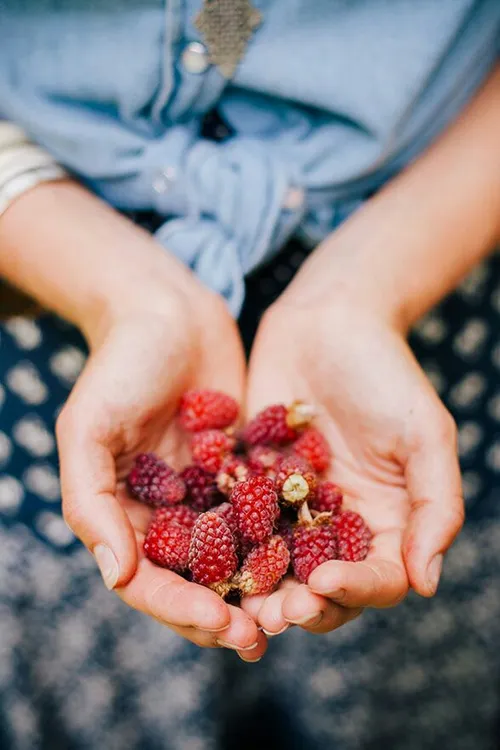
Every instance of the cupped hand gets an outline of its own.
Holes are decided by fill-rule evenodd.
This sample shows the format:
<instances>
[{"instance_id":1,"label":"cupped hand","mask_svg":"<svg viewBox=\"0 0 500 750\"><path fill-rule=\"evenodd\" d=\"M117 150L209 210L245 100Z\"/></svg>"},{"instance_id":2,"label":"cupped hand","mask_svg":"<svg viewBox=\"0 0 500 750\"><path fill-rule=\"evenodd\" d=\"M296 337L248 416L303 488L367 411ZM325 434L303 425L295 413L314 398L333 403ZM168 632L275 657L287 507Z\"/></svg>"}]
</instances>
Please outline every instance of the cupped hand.
<instances>
[{"instance_id":1,"label":"cupped hand","mask_svg":"<svg viewBox=\"0 0 500 750\"><path fill-rule=\"evenodd\" d=\"M174 573L157 567L144 557L141 544L152 511L127 497L124 481L136 453L152 450L178 469L188 461L186 439L174 418L180 397L185 390L195 387L212 387L225 391L241 402L244 384L244 359L237 330L221 300L203 288L194 280L189 294L174 287L166 288L160 300L149 298L145 289L141 300L133 293L130 300L124 300L120 314L100 334L85 368L58 420L57 433L60 456L64 515L68 524L94 555L108 587L115 590L127 604L152 616L200 646L226 646L239 651L244 659L254 661L264 653L267 641L252 619L240 609L227 604L209 589L188 582Z\"/></svg>"},{"instance_id":2,"label":"cupped hand","mask_svg":"<svg viewBox=\"0 0 500 750\"><path fill-rule=\"evenodd\" d=\"M248 391L248 405L250 416L268 404L303 399L319 406L318 426L328 438L334 458L330 475L345 493L345 507L359 511L375 534L368 558L362 563L331 561L320 566L312 573L306 586L289 579L273 595L249 598L242 605L268 633L279 633L291 622L317 633L329 631L358 615L364 607L389 607L403 600L410 586L422 596L432 596L437 588L444 554L460 529L464 518L460 476L457 457L455 424L420 368L400 331L357 301L342 298L342 294L322 298L301 288L300 274L281 299L264 315L251 357Z\"/></svg>"}]
</instances>

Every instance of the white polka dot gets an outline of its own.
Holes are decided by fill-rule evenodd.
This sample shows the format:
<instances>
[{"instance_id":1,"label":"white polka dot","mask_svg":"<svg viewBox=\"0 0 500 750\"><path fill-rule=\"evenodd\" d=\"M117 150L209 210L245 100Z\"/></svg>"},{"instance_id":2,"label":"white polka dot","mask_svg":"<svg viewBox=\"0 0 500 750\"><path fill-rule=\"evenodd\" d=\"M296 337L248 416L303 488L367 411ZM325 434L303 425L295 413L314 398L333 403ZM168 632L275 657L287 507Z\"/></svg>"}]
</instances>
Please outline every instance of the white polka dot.
<instances>
[{"instance_id":1,"label":"white polka dot","mask_svg":"<svg viewBox=\"0 0 500 750\"><path fill-rule=\"evenodd\" d=\"M49 465L33 465L26 470L23 476L23 481L27 489L35 493L44 499L53 502L60 500L60 485L58 476L53 468Z\"/></svg>"},{"instance_id":2,"label":"white polka dot","mask_svg":"<svg viewBox=\"0 0 500 750\"><path fill-rule=\"evenodd\" d=\"M465 422L460 425L458 435L459 454L463 457L475 449L481 441L483 435L481 427L476 422Z\"/></svg>"},{"instance_id":3,"label":"white polka dot","mask_svg":"<svg viewBox=\"0 0 500 750\"><path fill-rule=\"evenodd\" d=\"M4 512L8 514L13 513L17 511L24 497L24 491L20 481L9 475L4 475L0 477L0 512Z\"/></svg>"},{"instance_id":4,"label":"white polka dot","mask_svg":"<svg viewBox=\"0 0 500 750\"><path fill-rule=\"evenodd\" d=\"M462 478L463 492L466 503L470 503L475 500L482 488L482 481L480 476L477 472L469 471L463 474Z\"/></svg>"},{"instance_id":5,"label":"white polka dot","mask_svg":"<svg viewBox=\"0 0 500 750\"><path fill-rule=\"evenodd\" d=\"M20 349L31 350L37 347L40 343L42 339L42 335L39 327L37 323L29 318L17 317L11 317L5 324L5 328L15 340Z\"/></svg>"},{"instance_id":6,"label":"white polka dot","mask_svg":"<svg viewBox=\"0 0 500 750\"><path fill-rule=\"evenodd\" d=\"M500 442L493 442L487 452L486 457L486 462L489 467L496 472L500 472Z\"/></svg>"},{"instance_id":7,"label":"white polka dot","mask_svg":"<svg viewBox=\"0 0 500 750\"><path fill-rule=\"evenodd\" d=\"M487 407L489 415L495 420L500 421L500 394L498 394L493 397L490 400Z\"/></svg>"},{"instance_id":8,"label":"white polka dot","mask_svg":"<svg viewBox=\"0 0 500 750\"><path fill-rule=\"evenodd\" d=\"M6 376L6 382L11 391L23 399L26 403L34 405L43 403L48 398L48 391L46 385L42 382L36 369L30 362L24 362L16 366L9 371Z\"/></svg>"},{"instance_id":9,"label":"white polka dot","mask_svg":"<svg viewBox=\"0 0 500 750\"><path fill-rule=\"evenodd\" d=\"M453 347L456 353L463 357L470 357L479 354L485 342L488 332L488 327L485 322L479 319L470 319L457 335L453 339Z\"/></svg>"},{"instance_id":10,"label":"white polka dot","mask_svg":"<svg viewBox=\"0 0 500 750\"><path fill-rule=\"evenodd\" d=\"M76 380L83 368L85 361L85 357L82 351L73 346L69 346L60 350L50 358L49 364L51 371L60 379L69 384L73 384Z\"/></svg>"},{"instance_id":11,"label":"white polka dot","mask_svg":"<svg viewBox=\"0 0 500 750\"><path fill-rule=\"evenodd\" d=\"M496 368L500 370L500 344L497 344L492 348L491 353L491 359Z\"/></svg>"},{"instance_id":12,"label":"white polka dot","mask_svg":"<svg viewBox=\"0 0 500 750\"><path fill-rule=\"evenodd\" d=\"M486 381L483 375L477 372L470 372L450 390L450 400L453 405L461 407L468 407L475 403L483 394L486 388Z\"/></svg>"},{"instance_id":13,"label":"white polka dot","mask_svg":"<svg viewBox=\"0 0 500 750\"><path fill-rule=\"evenodd\" d=\"M433 344L441 343L447 334L447 326L443 319L435 313L430 313L419 321L415 328L415 333L422 339L428 343Z\"/></svg>"},{"instance_id":14,"label":"white polka dot","mask_svg":"<svg viewBox=\"0 0 500 750\"><path fill-rule=\"evenodd\" d=\"M440 370L433 364L423 365L426 374L430 381L433 386L438 393L443 393L447 386L447 382L444 376Z\"/></svg>"},{"instance_id":15,"label":"white polka dot","mask_svg":"<svg viewBox=\"0 0 500 750\"><path fill-rule=\"evenodd\" d=\"M12 444L10 440L6 434L0 431L0 464L5 464L8 460L12 452Z\"/></svg>"},{"instance_id":16,"label":"white polka dot","mask_svg":"<svg viewBox=\"0 0 500 750\"><path fill-rule=\"evenodd\" d=\"M490 270L487 264L485 263L475 267L473 270L460 285L457 290L460 295L471 302L477 300L483 295L484 287L490 275Z\"/></svg>"},{"instance_id":17,"label":"white polka dot","mask_svg":"<svg viewBox=\"0 0 500 750\"><path fill-rule=\"evenodd\" d=\"M37 457L46 456L54 450L55 442L53 437L46 427L42 420L35 416L28 416L18 421L13 430L13 436L17 443L23 447L33 455Z\"/></svg>"},{"instance_id":18,"label":"white polka dot","mask_svg":"<svg viewBox=\"0 0 500 750\"><path fill-rule=\"evenodd\" d=\"M49 541L58 546L63 547L68 545L74 541L75 537L62 518L56 514L44 511L38 514L36 521L37 528Z\"/></svg>"},{"instance_id":19,"label":"white polka dot","mask_svg":"<svg viewBox=\"0 0 500 750\"><path fill-rule=\"evenodd\" d=\"M341 672L337 669L333 667L323 667L311 675L310 684L312 689L316 695L323 699L340 696L345 690L345 681Z\"/></svg>"}]
</instances>

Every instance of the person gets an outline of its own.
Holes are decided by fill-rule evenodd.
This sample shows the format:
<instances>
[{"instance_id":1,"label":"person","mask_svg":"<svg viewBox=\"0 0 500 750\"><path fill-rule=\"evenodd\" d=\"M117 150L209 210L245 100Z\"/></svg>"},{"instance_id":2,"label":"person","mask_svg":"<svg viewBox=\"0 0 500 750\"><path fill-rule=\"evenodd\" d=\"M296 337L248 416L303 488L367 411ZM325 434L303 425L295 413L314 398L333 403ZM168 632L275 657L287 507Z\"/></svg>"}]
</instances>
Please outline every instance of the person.
<instances>
[{"instance_id":1,"label":"person","mask_svg":"<svg viewBox=\"0 0 500 750\"><path fill-rule=\"evenodd\" d=\"M160 4L119 16L115 4L78 13L47 1L36 12L11 0L1 10L0 114L24 130L8 129L4 149L14 168L2 185L6 208L0 219L0 274L82 330L91 356L58 419L63 507L68 524L94 555L106 584L128 604L156 618L198 645L232 647L248 662L262 658L268 637L294 624L313 633L325 633L355 618L366 607L389 607L401 601L410 589L431 597L438 587L443 557L462 525L463 511L454 424L405 342L410 327L496 245L499 239L500 193L498 127L500 119L500 71L497 65L500 11L496 2L384 3L269 5L233 4L243 22L231 27L231 3L209 2L182 18ZM288 584L269 596L249 599L238 609L167 571L158 571L140 556L147 515L126 496L121 483L136 452L152 449L176 463L183 453L173 417L182 391L195 386L218 387L245 403L250 415L269 403L301 397L320 405L320 422L335 455L334 472L351 508L359 508L376 534L372 551L365 564L328 563L315 571L306 587ZM243 302L244 276L267 260L296 233L313 249L290 285L262 318L247 370L235 320ZM163 218L153 236L116 211L151 211ZM199 128L215 108L228 128L221 137L204 137ZM215 34L222 18L232 34Z\"/></svg>"}]
</instances>

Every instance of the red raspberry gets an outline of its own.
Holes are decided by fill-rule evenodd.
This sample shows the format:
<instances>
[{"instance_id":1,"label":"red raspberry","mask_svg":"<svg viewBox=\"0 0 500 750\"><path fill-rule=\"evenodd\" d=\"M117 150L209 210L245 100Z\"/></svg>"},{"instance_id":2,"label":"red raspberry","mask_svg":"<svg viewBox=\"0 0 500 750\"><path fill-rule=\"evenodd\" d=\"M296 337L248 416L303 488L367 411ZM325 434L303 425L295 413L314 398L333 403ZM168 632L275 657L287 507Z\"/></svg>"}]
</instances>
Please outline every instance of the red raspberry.
<instances>
[{"instance_id":1,"label":"red raspberry","mask_svg":"<svg viewBox=\"0 0 500 750\"><path fill-rule=\"evenodd\" d=\"M316 476L309 463L303 457L291 455L283 458L278 465L278 470L275 481L275 487L280 497L286 505L298 506L313 493L316 485Z\"/></svg>"},{"instance_id":2,"label":"red raspberry","mask_svg":"<svg viewBox=\"0 0 500 750\"><path fill-rule=\"evenodd\" d=\"M209 473L216 474L220 469L225 456L232 451L235 445L235 440L220 430L208 430L194 434L191 445L193 461L202 468Z\"/></svg>"},{"instance_id":3,"label":"red raspberry","mask_svg":"<svg viewBox=\"0 0 500 750\"><path fill-rule=\"evenodd\" d=\"M234 487L231 494L231 502L234 508L239 531L244 540L254 543L259 543L271 536L274 525L279 515L278 499L272 480L265 477L254 476L243 482L237 483Z\"/></svg>"},{"instance_id":4,"label":"red raspberry","mask_svg":"<svg viewBox=\"0 0 500 750\"><path fill-rule=\"evenodd\" d=\"M181 399L179 410L179 418L182 425L187 431L196 432L209 429L221 429L227 427L235 422L238 416L239 408L237 402L230 396L222 392L206 389L187 391Z\"/></svg>"},{"instance_id":5,"label":"red raspberry","mask_svg":"<svg viewBox=\"0 0 500 750\"><path fill-rule=\"evenodd\" d=\"M311 523L300 523L295 527L293 538L292 559L295 576L301 583L306 583L313 570L321 564L327 561L337 559L337 547L336 534L329 518L320 516Z\"/></svg>"},{"instance_id":6,"label":"red raspberry","mask_svg":"<svg viewBox=\"0 0 500 750\"><path fill-rule=\"evenodd\" d=\"M292 449L294 453L301 456L307 460L315 471L319 473L323 472L329 467L331 458L331 452L327 441L320 431L313 427L307 427L295 442Z\"/></svg>"},{"instance_id":7,"label":"red raspberry","mask_svg":"<svg viewBox=\"0 0 500 750\"><path fill-rule=\"evenodd\" d=\"M338 550L338 558L343 561L358 562L363 561L367 556L373 535L362 517L354 511L344 511L332 518L332 526L337 536Z\"/></svg>"},{"instance_id":8,"label":"red raspberry","mask_svg":"<svg viewBox=\"0 0 500 750\"><path fill-rule=\"evenodd\" d=\"M245 559L240 571L236 576L234 582L243 595L254 595L268 592L275 588L288 569L290 561L290 553L284 540L279 536L272 536L271 538L254 548Z\"/></svg>"},{"instance_id":9,"label":"red raspberry","mask_svg":"<svg viewBox=\"0 0 500 750\"><path fill-rule=\"evenodd\" d=\"M274 479L276 474L278 462L281 458L281 454L270 446L256 445L249 450L247 458L247 463L249 468L252 473Z\"/></svg>"},{"instance_id":10,"label":"red raspberry","mask_svg":"<svg viewBox=\"0 0 500 750\"><path fill-rule=\"evenodd\" d=\"M334 515L339 514L343 500L343 496L341 491L337 485L329 481L318 483L315 491L312 496L308 501L310 509L321 513L328 512Z\"/></svg>"},{"instance_id":11,"label":"red raspberry","mask_svg":"<svg viewBox=\"0 0 500 750\"><path fill-rule=\"evenodd\" d=\"M145 555L155 564L181 573L187 568L191 533L185 526L162 519L158 519L151 522L146 535L143 547Z\"/></svg>"},{"instance_id":12,"label":"red raspberry","mask_svg":"<svg viewBox=\"0 0 500 750\"><path fill-rule=\"evenodd\" d=\"M213 511L209 511L200 515L195 524L192 534L189 552L189 568L195 582L212 587L217 584L223 583L232 577L238 566L235 541L230 528L222 516ZM220 591L222 587L217 587Z\"/></svg>"},{"instance_id":13,"label":"red raspberry","mask_svg":"<svg viewBox=\"0 0 500 750\"><path fill-rule=\"evenodd\" d=\"M154 512L152 522L160 522L175 523L191 530L193 527L199 514L192 508L186 505L180 504L178 505L159 508Z\"/></svg>"},{"instance_id":14,"label":"red raspberry","mask_svg":"<svg viewBox=\"0 0 500 750\"><path fill-rule=\"evenodd\" d=\"M314 415L312 408L303 402L295 402L288 408L281 404L269 406L262 411L252 420L248 423L243 432L243 440L250 445L267 445L271 444L282 445L289 443L297 439L299 429L309 424Z\"/></svg>"},{"instance_id":15,"label":"red raspberry","mask_svg":"<svg viewBox=\"0 0 500 750\"><path fill-rule=\"evenodd\" d=\"M138 455L135 460L135 464L128 476L127 481L130 492L138 499L147 504L153 506L172 505L182 501L186 492L185 484L175 471L162 460L153 453L144 453Z\"/></svg>"},{"instance_id":16,"label":"red raspberry","mask_svg":"<svg viewBox=\"0 0 500 750\"><path fill-rule=\"evenodd\" d=\"M183 469L180 475L187 487L187 497L186 501L195 509L202 512L208 510L217 502L221 499L216 487L214 476L198 466L192 465Z\"/></svg>"},{"instance_id":17,"label":"red raspberry","mask_svg":"<svg viewBox=\"0 0 500 750\"><path fill-rule=\"evenodd\" d=\"M232 489L237 482L246 480L249 476L250 472L248 467L243 459L237 456L230 454L224 458L220 469L216 476L216 480L217 486L220 492L225 495L229 495Z\"/></svg>"}]
</instances>

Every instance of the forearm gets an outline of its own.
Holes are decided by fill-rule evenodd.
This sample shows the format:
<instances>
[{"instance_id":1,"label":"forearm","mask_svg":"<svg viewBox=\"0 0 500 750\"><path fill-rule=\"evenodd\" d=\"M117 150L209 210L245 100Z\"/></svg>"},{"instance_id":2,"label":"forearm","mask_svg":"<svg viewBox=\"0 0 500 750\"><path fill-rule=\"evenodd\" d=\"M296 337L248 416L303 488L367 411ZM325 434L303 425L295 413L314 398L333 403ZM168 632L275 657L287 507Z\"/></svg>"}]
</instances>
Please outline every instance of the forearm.
<instances>
[{"instance_id":1,"label":"forearm","mask_svg":"<svg viewBox=\"0 0 500 750\"><path fill-rule=\"evenodd\" d=\"M82 329L89 340L95 340L110 318L124 310L145 307L151 310L165 301L166 290L172 288L181 293L192 287L193 279L189 271L160 247L149 235L75 183L62 181L40 185L17 199L0 218L0 275Z\"/></svg>"},{"instance_id":2,"label":"forearm","mask_svg":"<svg viewBox=\"0 0 500 750\"><path fill-rule=\"evenodd\" d=\"M406 328L455 286L471 267L492 250L500 239L500 66L455 124L416 162L384 189L319 248L305 273L315 275L320 286L314 293L331 299L335 294L364 300ZM314 273L315 263L328 264L329 273Z\"/></svg>"}]
</instances>

